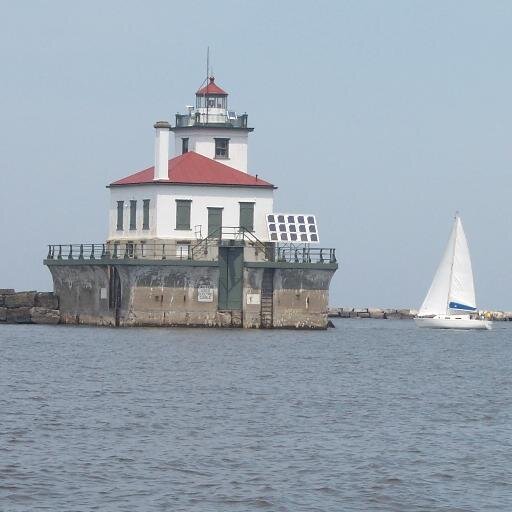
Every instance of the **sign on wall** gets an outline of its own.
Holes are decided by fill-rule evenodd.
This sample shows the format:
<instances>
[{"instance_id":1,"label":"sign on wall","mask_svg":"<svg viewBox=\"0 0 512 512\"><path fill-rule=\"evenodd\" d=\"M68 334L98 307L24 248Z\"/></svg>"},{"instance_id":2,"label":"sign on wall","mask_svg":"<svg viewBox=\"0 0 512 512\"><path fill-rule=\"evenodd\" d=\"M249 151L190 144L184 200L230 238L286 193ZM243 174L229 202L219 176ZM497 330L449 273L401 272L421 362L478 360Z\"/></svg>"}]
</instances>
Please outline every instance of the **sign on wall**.
<instances>
[{"instance_id":1,"label":"sign on wall","mask_svg":"<svg viewBox=\"0 0 512 512\"><path fill-rule=\"evenodd\" d=\"M197 297L198 302L213 302L214 298L213 288L211 286L207 285L199 285L197 289Z\"/></svg>"},{"instance_id":2,"label":"sign on wall","mask_svg":"<svg viewBox=\"0 0 512 512\"><path fill-rule=\"evenodd\" d=\"M260 298L261 297L259 293L247 293L246 297L246 301L248 305L259 305L261 301Z\"/></svg>"}]
</instances>

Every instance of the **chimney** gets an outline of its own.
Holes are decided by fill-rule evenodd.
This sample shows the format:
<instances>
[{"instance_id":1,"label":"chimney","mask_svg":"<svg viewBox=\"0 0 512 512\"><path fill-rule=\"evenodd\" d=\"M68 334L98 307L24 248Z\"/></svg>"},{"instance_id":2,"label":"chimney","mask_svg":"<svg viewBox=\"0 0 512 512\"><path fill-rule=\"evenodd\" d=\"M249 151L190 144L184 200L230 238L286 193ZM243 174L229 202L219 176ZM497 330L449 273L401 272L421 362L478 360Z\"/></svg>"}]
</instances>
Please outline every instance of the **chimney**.
<instances>
[{"instance_id":1,"label":"chimney","mask_svg":"<svg viewBox=\"0 0 512 512\"><path fill-rule=\"evenodd\" d=\"M169 181L168 172L169 148L169 131L171 127L169 123L165 121L159 121L155 123L154 127L156 131L155 146L155 160L154 181L164 180Z\"/></svg>"}]
</instances>

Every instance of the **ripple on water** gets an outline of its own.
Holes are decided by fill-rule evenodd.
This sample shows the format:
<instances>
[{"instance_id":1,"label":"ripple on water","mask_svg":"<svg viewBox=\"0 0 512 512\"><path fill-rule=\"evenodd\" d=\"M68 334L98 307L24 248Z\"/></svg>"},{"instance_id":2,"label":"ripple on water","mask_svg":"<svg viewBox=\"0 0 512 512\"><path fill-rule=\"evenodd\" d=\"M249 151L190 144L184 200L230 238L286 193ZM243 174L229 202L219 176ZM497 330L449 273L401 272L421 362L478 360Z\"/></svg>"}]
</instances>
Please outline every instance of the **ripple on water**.
<instances>
[{"instance_id":1,"label":"ripple on water","mask_svg":"<svg viewBox=\"0 0 512 512\"><path fill-rule=\"evenodd\" d=\"M104 329L0 325L0 381L3 391L0 401L0 509L12 512L31 510L172 511L374 511L437 511L510 510L512 453L512 401L510 397L510 370L512 361L511 326L506 326L486 334L419 331L410 322L337 320L335 330L319 332L158 329Z\"/></svg>"}]
</instances>

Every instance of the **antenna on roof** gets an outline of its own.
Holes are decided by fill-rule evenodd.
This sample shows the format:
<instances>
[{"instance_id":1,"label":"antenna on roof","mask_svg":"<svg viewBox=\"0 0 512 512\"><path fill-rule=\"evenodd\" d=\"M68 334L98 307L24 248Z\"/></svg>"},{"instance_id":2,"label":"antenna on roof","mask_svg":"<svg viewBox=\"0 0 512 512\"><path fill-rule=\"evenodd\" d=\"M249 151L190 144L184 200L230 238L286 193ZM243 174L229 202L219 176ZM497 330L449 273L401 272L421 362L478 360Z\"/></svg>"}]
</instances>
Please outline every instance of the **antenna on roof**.
<instances>
[{"instance_id":1,"label":"antenna on roof","mask_svg":"<svg viewBox=\"0 0 512 512\"><path fill-rule=\"evenodd\" d=\"M206 112L206 124L208 124L208 100L207 95L208 91L209 79L209 45L207 48L206 70L206 82L205 80L206 86L205 92Z\"/></svg>"},{"instance_id":2,"label":"antenna on roof","mask_svg":"<svg viewBox=\"0 0 512 512\"><path fill-rule=\"evenodd\" d=\"M206 69L206 84L208 84L209 75L210 71L209 60L209 45L207 48L207 52Z\"/></svg>"}]
</instances>

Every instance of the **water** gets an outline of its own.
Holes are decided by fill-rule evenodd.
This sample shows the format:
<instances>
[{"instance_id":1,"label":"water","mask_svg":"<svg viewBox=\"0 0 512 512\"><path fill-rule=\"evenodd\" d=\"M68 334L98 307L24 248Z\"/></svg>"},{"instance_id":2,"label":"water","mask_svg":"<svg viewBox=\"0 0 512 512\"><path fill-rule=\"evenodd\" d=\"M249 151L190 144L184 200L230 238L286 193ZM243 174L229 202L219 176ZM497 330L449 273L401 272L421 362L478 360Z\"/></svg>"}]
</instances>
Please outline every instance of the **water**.
<instances>
[{"instance_id":1,"label":"water","mask_svg":"<svg viewBox=\"0 0 512 512\"><path fill-rule=\"evenodd\" d=\"M511 511L512 503L512 324L496 324L493 332L419 331L408 321L337 320L335 329L322 332L169 329L121 329L0 325L0 511L340 511Z\"/></svg>"}]
</instances>

